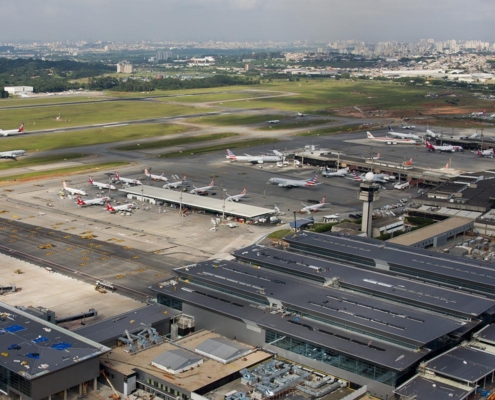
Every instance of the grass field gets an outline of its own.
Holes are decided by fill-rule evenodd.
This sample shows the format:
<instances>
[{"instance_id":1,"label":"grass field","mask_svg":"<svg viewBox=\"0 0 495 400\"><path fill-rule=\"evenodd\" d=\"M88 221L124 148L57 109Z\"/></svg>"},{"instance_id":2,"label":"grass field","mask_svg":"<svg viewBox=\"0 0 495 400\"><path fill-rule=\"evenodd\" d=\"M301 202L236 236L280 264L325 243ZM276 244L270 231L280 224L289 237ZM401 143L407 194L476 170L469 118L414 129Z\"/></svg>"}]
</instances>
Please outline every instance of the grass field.
<instances>
[{"instance_id":1,"label":"grass field","mask_svg":"<svg viewBox=\"0 0 495 400\"><path fill-rule=\"evenodd\" d=\"M40 172L40 171L29 173L9 176L0 178L0 182L24 181L42 179L59 176L65 176L68 174L79 173L83 172L92 173L97 172L103 169L113 169L113 168L127 165L130 163L124 162L111 162L107 163L97 164L92 164L81 166L57 169L57 170L46 171Z\"/></svg>"},{"instance_id":2,"label":"grass field","mask_svg":"<svg viewBox=\"0 0 495 400\"><path fill-rule=\"evenodd\" d=\"M363 130L361 125L348 125L346 126L341 126L321 129L300 133L296 134L295 136L305 137L316 136L320 136L351 132L356 131Z\"/></svg>"},{"instance_id":3,"label":"grass field","mask_svg":"<svg viewBox=\"0 0 495 400\"><path fill-rule=\"evenodd\" d=\"M117 147L116 149L120 151L129 151L150 149L154 149L177 146L208 141L216 140L226 138L238 136L238 133L219 133L217 134L200 135L194 136L184 137L173 139L149 142L141 144Z\"/></svg>"},{"instance_id":4,"label":"grass field","mask_svg":"<svg viewBox=\"0 0 495 400\"><path fill-rule=\"evenodd\" d=\"M27 108L7 110L0 110L0 119L3 129L14 129L12 127L17 127L24 121L26 131L54 128L60 128L91 124L135 120L198 113L196 108L179 105L167 104L158 102L128 101L116 101L99 103L67 105L62 104L51 107ZM60 119L56 119L60 114Z\"/></svg>"},{"instance_id":5,"label":"grass field","mask_svg":"<svg viewBox=\"0 0 495 400\"><path fill-rule=\"evenodd\" d=\"M101 128L86 130L75 132L50 133L37 135L28 135L4 138L0 138L0 149L22 149L28 152L33 151L43 151L76 147L84 145L89 145L141 139L179 133L188 131L183 126L163 124L128 126L121 126L109 128Z\"/></svg>"},{"instance_id":6,"label":"grass field","mask_svg":"<svg viewBox=\"0 0 495 400\"><path fill-rule=\"evenodd\" d=\"M311 120L307 121L295 119L293 122L288 122L287 124L284 120L282 123L274 125L267 125L269 126L259 128L259 130L268 131L275 130L294 129L298 129L320 125L330 123L332 122L332 119L328 118L317 120Z\"/></svg>"},{"instance_id":7,"label":"grass field","mask_svg":"<svg viewBox=\"0 0 495 400\"><path fill-rule=\"evenodd\" d=\"M20 168L40 165L72 160L77 159L83 158L88 156L88 154L76 153L69 153L65 154L55 155L49 156L35 157L31 157L25 158L21 157L17 159L17 162L12 160L4 160L0 161L0 171L15 168Z\"/></svg>"},{"instance_id":8,"label":"grass field","mask_svg":"<svg viewBox=\"0 0 495 400\"><path fill-rule=\"evenodd\" d=\"M222 92L233 92L237 91L255 89L260 90L264 89L259 85L251 85L247 86L233 86L210 88L187 89L175 90L157 90L149 92L125 92L105 91L104 94L109 97L119 98L136 97L154 97L166 95L177 96L177 95L194 94L206 94Z\"/></svg>"},{"instance_id":9,"label":"grass field","mask_svg":"<svg viewBox=\"0 0 495 400\"><path fill-rule=\"evenodd\" d=\"M158 157L164 158L168 158L183 157L189 155L193 155L204 154L219 151L225 151L227 147L224 143L221 145L216 145L199 148L192 149L191 151L186 153L182 152L175 152L163 154ZM229 144L229 149L242 149L247 148L253 146L262 146L262 145L278 143L280 141L276 139L256 139L254 140L248 140L230 143Z\"/></svg>"},{"instance_id":10,"label":"grass field","mask_svg":"<svg viewBox=\"0 0 495 400\"><path fill-rule=\"evenodd\" d=\"M16 98L0 99L0 107L21 106L34 105L57 104L71 102L87 102L92 100L97 101L103 99L103 97L95 96L90 97L81 95L74 95L72 96L51 96L47 97L27 98Z\"/></svg>"},{"instance_id":11,"label":"grass field","mask_svg":"<svg viewBox=\"0 0 495 400\"><path fill-rule=\"evenodd\" d=\"M230 115L212 116L189 119L188 122L195 123L211 125L228 126L251 125L251 124L264 123L270 120L282 119L285 117L282 115L275 115L271 114L265 115L252 115L232 114L228 114Z\"/></svg>"}]
</instances>

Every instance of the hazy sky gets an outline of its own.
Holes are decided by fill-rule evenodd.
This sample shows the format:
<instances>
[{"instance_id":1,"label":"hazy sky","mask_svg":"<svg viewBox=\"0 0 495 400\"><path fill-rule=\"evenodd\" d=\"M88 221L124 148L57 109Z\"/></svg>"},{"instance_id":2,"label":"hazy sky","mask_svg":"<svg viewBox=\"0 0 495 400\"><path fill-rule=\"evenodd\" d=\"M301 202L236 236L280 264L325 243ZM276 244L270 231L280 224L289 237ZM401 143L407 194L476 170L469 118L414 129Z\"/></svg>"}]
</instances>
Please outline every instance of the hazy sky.
<instances>
[{"instance_id":1,"label":"hazy sky","mask_svg":"<svg viewBox=\"0 0 495 400\"><path fill-rule=\"evenodd\" d=\"M476 39L495 42L495 0L0 0L0 13L2 20L0 42L25 40L52 41L83 39L121 41L152 40L267 40L288 41L303 39L328 41L342 39L356 39L372 42L388 40L405 41L416 41L421 38L448 39Z\"/></svg>"}]
</instances>

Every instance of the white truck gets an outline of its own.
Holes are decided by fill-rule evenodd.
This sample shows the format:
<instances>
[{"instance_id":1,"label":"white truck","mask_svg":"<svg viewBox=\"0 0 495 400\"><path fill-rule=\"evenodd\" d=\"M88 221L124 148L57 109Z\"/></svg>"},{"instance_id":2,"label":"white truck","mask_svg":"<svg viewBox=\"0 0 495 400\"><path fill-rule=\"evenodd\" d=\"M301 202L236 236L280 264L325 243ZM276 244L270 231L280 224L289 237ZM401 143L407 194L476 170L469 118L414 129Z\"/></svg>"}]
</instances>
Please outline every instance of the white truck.
<instances>
[{"instance_id":1,"label":"white truck","mask_svg":"<svg viewBox=\"0 0 495 400\"><path fill-rule=\"evenodd\" d=\"M398 182L400 183L396 183L393 187L395 188L393 189L403 190L408 188L409 186L409 182Z\"/></svg>"}]
</instances>

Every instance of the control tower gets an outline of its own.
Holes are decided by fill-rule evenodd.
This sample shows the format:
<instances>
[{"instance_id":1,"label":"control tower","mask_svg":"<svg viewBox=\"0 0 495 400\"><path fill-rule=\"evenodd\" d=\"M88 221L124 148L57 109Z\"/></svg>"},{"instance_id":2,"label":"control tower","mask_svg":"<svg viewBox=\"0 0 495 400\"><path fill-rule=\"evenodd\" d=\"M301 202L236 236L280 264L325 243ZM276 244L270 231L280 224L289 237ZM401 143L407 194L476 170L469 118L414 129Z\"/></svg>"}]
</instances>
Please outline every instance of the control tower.
<instances>
[{"instance_id":1,"label":"control tower","mask_svg":"<svg viewBox=\"0 0 495 400\"><path fill-rule=\"evenodd\" d=\"M360 190L358 196L359 200L363 201L363 211L361 231L365 233L368 238L372 237L372 221L373 205L373 201L379 200L379 193L380 185L373 182L374 178L373 172L368 172L360 185Z\"/></svg>"}]
</instances>

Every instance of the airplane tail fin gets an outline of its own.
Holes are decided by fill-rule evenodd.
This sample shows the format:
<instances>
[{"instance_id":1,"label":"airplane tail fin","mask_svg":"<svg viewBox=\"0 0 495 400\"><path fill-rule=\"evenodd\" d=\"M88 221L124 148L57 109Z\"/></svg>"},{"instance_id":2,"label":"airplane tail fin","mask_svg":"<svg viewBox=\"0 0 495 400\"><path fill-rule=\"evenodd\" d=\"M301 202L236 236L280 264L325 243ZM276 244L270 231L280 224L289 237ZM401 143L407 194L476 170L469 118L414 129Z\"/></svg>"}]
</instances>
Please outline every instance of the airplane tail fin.
<instances>
[{"instance_id":1,"label":"airplane tail fin","mask_svg":"<svg viewBox=\"0 0 495 400\"><path fill-rule=\"evenodd\" d=\"M66 188L67 188L67 186L65 180L63 180L63 187Z\"/></svg>"},{"instance_id":2,"label":"airplane tail fin","mask_svg":"<svg viewBox=\"0 0 495 400\"><path fill-rule=\"evenodd\" d=\"M212 180L210 184L210 186L214 186L214 180Z\"/></svg>"},{"instance_id":3,"label":"airplane tail fin","mask_svg":"<svg viewBox=\"0 0 495 400\"><path fill-rule=\"evenodd\" d=\"M77 204L80 205L84 205L86 204L79 196L77 199Z\"/></svg>"},{"instance_id":4,"label":"airplane tail fin","mask_svg":"<svg viewBox=\"0 0 495 400\"><path fill-rule=\"evenodd\" d=\"M91 176L89 176L88 181L90 184L93 184L93 181Z\"/></svg>"},{"instance_id":5,"label":"airplane tail fin","mask_svg":"<svg viewBox=\"0 0 495 400\"><path fill-rule=\"evenodd\" d=\"M367 137L370 139L374 139L375 138L368 130L367 132Z\"/></svg>"},{"instance_id":6,"label":"airplane tail fin","mask_svg":"<svg viewBox=\"0 0 495 400\"><path fill-rule=\"evenodd\" d=\"M325 204L326 200L326 195L324 195L322 201L321 199L320 204Z\"/></svg>"},{"instance_id":7,"label":"airplane tail fin","mask_svg":"<svg viewBox=\"0 0 495 400\"><path fill-rule=\"evenodd\" d=\"M106 211L115 211L115 210L107 201L106 204Z\"/></svg>"},{"instance_id":8,"label":"airplane tail fin","mask_svg":"<svg viewBox=\"0 0 495 400\"><path fill-rule=\"evenodd\" d=\"M247 190L247 189L245 186L243 190L241 193L242 194L246 194Z\"/></svg>"},{"instance_id":9,"label":"airplane tail fin","mask_svg":"<svg viewBox=\"0 0 495 400\"><path fill-rule=\"evenodd\" d=\"M388 126L388 130L389 132L393 132L393 130L391 126Z\"/></svg>"},{"instance_id":10,"label":"airplane tail fin","mask_svg":"<svg viewBox=\"0 0 495 400\"><path fill-rule=\"evenodd\" d=\"M146 167L144 170L145 175L148 176L151 174L149 172Z\"/></svg>"},{"instance_id":11,"label":"airplane tail fin","mask_svg":"<svg viewBox=\"0 0 495 400\"><path fill-rule=\"evenodd\" d=\"M315 185L317 180L318 176L316 173L312 178L306 181L306 184L312 186L310 185Z\"/></svg>"},{"instance_id":12,"label":"airplane tail fin","mask_svg":"<svg viewBox=\"0 0 495 400\"><path fill-rule=\"evenodd\" d=\"M376 158L377 159L379 159L381 155L380 151L379 153L378 151Z\"/></svg>"},{"instance_id":13,"label":"airplane tail fin","mask_svg":"<svg viewBox=\"0 0 495 400\"><path fill-rule=\"evenodd\" d=\"M236 157L234 153L229 149L225 150L227 151L227 157L231 159L235 159Z\"/></svg>"},{"instance_id":14,"label":"airplane tail fin","mask_svg":"<svg viewBox=\"0 0 495 400\"><path fill-rule=\"evenodd\" d=\"M18 132L23 132L24 130L24 124L23 122L19 128Z\"/></svg>"},{"instance_id":15,"label":"airplane tail fin","mask_svg":"<svg viewBox=\"0 0 495 400\"><path fill-rule=\"evenodd\" d=\"M116 170L115 174L115 178L118 180L120 180L120 177L118 172Z\"/></svg>"}]
</instances>

